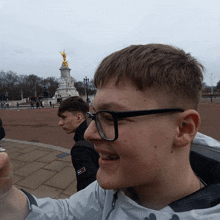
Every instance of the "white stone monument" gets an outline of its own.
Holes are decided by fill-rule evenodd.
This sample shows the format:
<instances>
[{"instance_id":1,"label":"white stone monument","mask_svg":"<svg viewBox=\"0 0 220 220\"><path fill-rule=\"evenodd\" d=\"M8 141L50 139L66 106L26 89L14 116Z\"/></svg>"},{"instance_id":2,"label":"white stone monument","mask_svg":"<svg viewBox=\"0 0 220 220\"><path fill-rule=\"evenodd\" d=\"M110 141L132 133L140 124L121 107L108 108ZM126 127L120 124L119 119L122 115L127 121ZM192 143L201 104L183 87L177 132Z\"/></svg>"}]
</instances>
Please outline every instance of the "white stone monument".
<instances>
[{"instance_id":1,"label":"white stone monument","mask_svg":"<svg viewBox=\"0 0 220 220\"><path fill-rule=\"evenodd\" d=\"M79 94L75 87L74 88L74 84L73 80L70 75L70 70L71 70L68 66L68 64L66 60L66 53L64 52L60 52L63 57L63 60L62 65L60 69L61 73L61 77L60 79L59 86L55 93L55 98L57 101L58 102L61 100L63 100L71 96L79 96Z\"/></svg>"}]
</instances>

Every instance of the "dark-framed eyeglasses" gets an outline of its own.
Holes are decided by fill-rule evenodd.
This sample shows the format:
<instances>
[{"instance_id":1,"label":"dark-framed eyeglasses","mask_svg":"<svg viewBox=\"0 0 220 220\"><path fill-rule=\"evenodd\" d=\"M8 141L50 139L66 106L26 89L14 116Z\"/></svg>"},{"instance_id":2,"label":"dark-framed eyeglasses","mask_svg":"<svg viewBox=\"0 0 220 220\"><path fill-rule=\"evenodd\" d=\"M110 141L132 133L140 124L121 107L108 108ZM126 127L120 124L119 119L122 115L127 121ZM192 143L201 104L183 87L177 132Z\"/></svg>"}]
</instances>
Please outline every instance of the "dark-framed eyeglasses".
<instances>
[{"instance_id":1,"label":"dark-framed eyeglasses","mask_svg":"<svg viewBox=\"0 0 220 220\"><path fill-rule=\"evenodd\" d=\"M100 136L105 140L108 141L115 141L118 137L118 120L125 118L132 117L148 115L154 114L167 113L184 112L184 110L180 108L167 108L165 109L155 109L147 110L129 111L125 111L121 112L104 110L100 111L96 113L87 112L88 118L88 119L93 120L95 120L95 123Z\"/></svg>"}]
</instances>

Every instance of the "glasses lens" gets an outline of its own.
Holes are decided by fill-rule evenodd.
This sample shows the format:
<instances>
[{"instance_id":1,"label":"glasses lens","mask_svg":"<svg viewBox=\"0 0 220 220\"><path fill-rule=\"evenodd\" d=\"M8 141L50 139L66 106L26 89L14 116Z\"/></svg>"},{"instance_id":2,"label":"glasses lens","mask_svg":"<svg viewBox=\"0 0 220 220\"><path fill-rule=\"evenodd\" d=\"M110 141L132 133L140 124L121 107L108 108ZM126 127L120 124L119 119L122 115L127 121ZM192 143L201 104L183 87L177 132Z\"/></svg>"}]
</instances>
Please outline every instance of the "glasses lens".
<instances>
[{"instance_id":1,"label":"glasses lens","mask_svg":"<svg viewBox=\"0 0 220 220\"><path fill-rule=\"evenodd\" d=\"M115 138L115 133L114 120L111 114L107 112L98 112L96 116L96 123L98 131L102 138L109 140L114 140Z\"/></svg>"}]
</instances>

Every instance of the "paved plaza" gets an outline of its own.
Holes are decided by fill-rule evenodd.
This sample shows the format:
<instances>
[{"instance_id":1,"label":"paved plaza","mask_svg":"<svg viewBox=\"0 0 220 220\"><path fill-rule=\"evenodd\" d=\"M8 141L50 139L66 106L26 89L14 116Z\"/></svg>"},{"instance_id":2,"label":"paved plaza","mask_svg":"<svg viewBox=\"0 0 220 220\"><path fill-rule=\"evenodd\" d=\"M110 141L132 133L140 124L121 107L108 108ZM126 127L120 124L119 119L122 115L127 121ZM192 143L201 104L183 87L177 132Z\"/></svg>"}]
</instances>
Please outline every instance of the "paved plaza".
<instances>
[{"instance_id":1,"label":"paved plaza","mask_svg":"<svg viewBox=\"0 0 220 220\"><path fill-rule=\"evenodd\" d=\"M16 187L20 189L23 189L39 198L45 197L49 197L57 199L64 198L68 198L76 192L76 176L71 161L71 157L69 154L70 150L63 148L44 144L27 142L25 141L17 141L10 139L4 139L2 142L3 146L8 154L13 168L13 182Z\"/></svg>"},{"instance_id":2,"label":"paved plaza","mask_svg":"<svg viewBox=\"0 0 220 220\"><path fill-rule=\"evenodd\" d=\"M57 115L57 108L46 108L44 109L28 109L0 110L0 116L2 119L6 134L5 138L2 141L4 147L10 158L13 168L13 181L16 186L29 192L39 198L43 197L60 198L67 198L76 192L76 177L69 153L74 143L73 136L74 134L67 135L58 124L59 119ZM199 109L202 119L201 132L214 138L220 141L220 103L202 103Z\"/></svg>"}]
</instances>

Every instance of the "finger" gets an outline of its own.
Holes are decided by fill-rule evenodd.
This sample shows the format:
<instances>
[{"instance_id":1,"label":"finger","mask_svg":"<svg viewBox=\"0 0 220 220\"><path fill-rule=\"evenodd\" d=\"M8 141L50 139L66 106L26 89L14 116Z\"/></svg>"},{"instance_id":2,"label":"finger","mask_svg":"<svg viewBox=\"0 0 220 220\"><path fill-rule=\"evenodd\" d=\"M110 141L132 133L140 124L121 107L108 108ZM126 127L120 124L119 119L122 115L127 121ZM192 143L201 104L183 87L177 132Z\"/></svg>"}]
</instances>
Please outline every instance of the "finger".
<instances>
[{"instance_id":1,"label":"finger","mask_svg":"<svg viewBox=\"0 0 220 220\"><path fill-rule=\"evenodd\" d=\"M0 199L11 189L12 185L12 168L8 155L5 153L0 153Z\"/></svg>"},{"instance_id":2,"label":"finger","mask_svg":"<svg viewBox=\"0 0 220 220\"><path fill-rule=\"evenodd\" d=\"M0 154L0 178L7 177L11 176L12 170L12 168L9 157L8 157L7 153L3 153L5 152L1 153Z\"/></svg>"}]
</instances>

